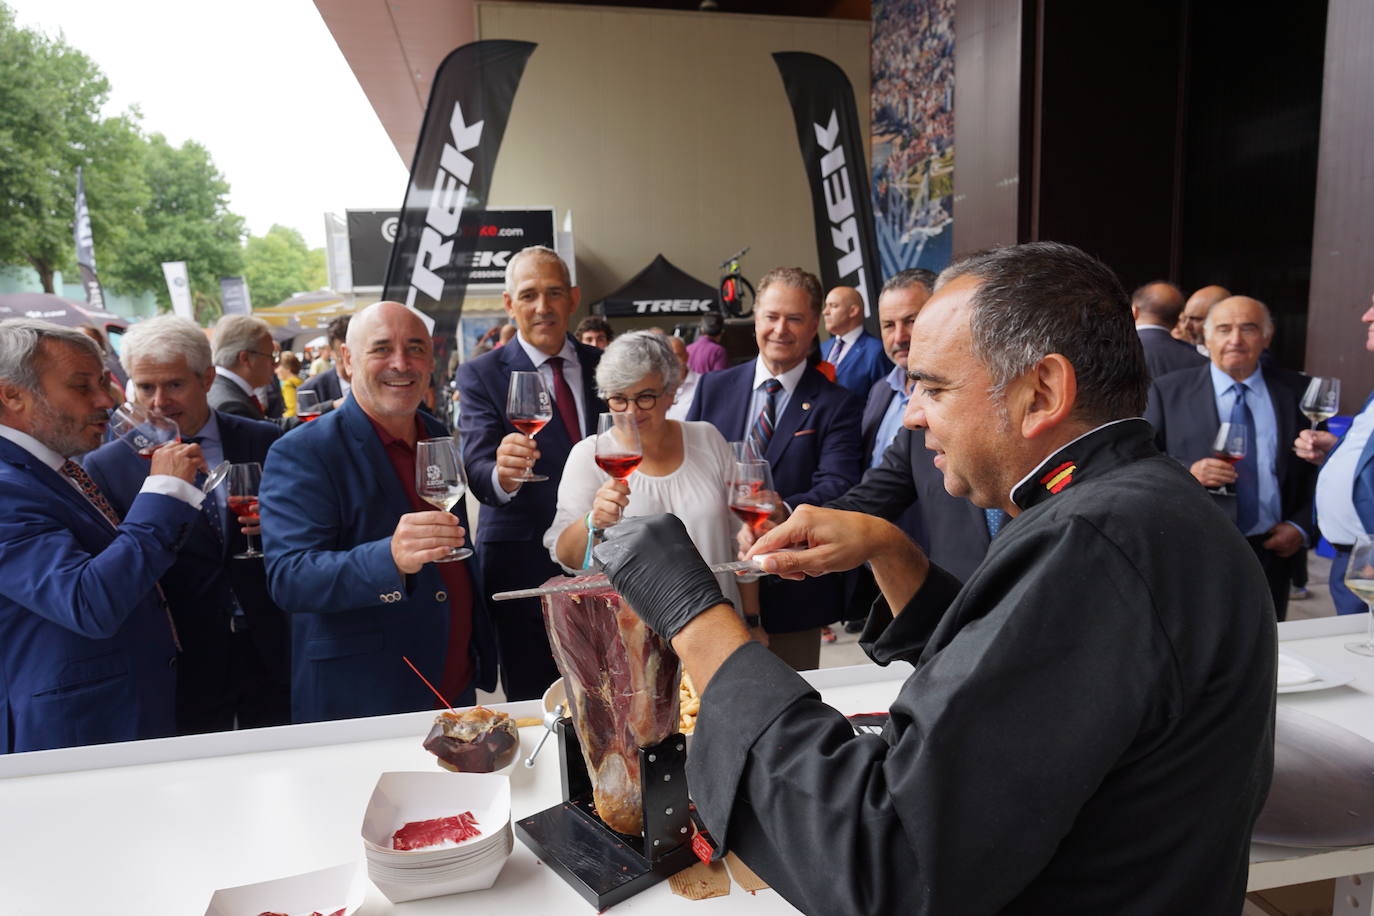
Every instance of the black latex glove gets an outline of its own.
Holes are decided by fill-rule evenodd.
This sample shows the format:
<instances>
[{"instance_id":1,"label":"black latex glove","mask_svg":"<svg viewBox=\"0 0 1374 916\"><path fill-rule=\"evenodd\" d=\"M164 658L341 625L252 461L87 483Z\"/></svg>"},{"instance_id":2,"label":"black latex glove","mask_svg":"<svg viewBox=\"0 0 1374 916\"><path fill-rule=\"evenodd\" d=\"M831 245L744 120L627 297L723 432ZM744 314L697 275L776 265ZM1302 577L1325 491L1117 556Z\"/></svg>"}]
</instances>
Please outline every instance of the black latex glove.
<instances>
[{"instance_id":1,"label":"black latex glove","mask_svg":"<svg viewBox=\"0 0 1374 916\"><path fill-rule=\"evenodd\" d=\"M680 520L671 514L626 519L605 531L606 540L593 551L616 590L654 632L669 641L696 616L716 605L731 604L723 595L718 582L696 549Z\"/></svg>"}]
</instances>

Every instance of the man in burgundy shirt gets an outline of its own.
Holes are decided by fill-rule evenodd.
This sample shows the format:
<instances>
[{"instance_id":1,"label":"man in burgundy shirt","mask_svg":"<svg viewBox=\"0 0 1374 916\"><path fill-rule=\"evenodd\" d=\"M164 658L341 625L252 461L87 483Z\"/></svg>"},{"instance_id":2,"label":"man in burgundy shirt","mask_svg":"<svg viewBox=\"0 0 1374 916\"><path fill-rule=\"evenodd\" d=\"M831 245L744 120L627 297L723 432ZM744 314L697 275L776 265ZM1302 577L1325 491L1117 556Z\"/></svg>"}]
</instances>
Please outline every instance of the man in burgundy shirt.
<instances>
[{"instance_id":1,"label":"man in burgundy shirt","mask_svg":"<svg viewBox=\"0 0 1374 916\"><path fill-rule=\"evenodd\" d=\"M473 704L477 685L490 690L495 680L494 652L484 606L467 562L435 562L466 540L461 504L450 513L437 511L418 497L415 490L416 441L447 435L437 421L416 411L435 367L430 336L417 313L396 302L381 302L355 315L341 354L352 380L351 394L342 407L280 439L269 452L261 489L264 546L272 596L292 617L292 709L295 722L397 713L435 706L435 698L402 660L407 657L455 706Z\"/></svg>"},{"instance_id":2,"label":"man in burgundy shirt","mask_svg":"<svg viewBox=\"0 0 1374 916\"><path fill-rule=\"evenodd\" d=\"M687 347L688 355L688 366L690 370L703 375L707 373L728 368L729 364L727 352L720 342L724 329L724 323L721 314L717 312L708 312L701 317L698 336L694 342Z\"/></svg>"}]
</instances>

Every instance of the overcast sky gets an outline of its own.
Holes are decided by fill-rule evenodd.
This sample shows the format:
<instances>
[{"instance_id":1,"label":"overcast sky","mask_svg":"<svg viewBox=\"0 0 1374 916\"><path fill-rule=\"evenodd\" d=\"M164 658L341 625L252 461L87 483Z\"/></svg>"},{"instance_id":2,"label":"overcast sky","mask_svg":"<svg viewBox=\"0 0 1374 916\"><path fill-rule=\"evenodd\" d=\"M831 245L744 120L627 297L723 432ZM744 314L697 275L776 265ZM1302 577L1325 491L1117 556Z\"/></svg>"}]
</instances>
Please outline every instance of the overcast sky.
<instances>
[{"instance_id":1,"label":"overcast sky","mask_svg":"<svg viewBox=\"0 0 1374 916\"><path fill-rule=\"evenodd\" d=\"M365 208L400 208L409 168L402 162L311 0L235 0L226 4L188 0L2 0L16 11L19 24L55 36L60 29L69 43L100 65L111 84L110 114L138 105L146 133L161 132L176 146L191 138L203 144L230 185L230 209L246 218L249 231L260 236L275 222L300 230L310 248L324 245L323 212Z\"/></svg>"}]
</instances>

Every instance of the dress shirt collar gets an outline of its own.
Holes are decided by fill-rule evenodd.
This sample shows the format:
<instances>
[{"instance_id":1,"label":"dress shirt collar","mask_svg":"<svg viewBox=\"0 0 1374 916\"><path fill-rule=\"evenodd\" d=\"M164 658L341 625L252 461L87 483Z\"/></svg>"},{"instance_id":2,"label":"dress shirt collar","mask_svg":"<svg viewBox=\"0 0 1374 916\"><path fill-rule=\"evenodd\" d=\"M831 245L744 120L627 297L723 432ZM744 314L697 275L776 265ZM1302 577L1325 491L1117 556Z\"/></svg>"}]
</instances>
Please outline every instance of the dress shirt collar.
<instances>
[{"instance_id":1,"label":"dress shirt collar","mask_svg":"<svg viewBox=\"0 0 1374 916\"><path fill-rule=\"evenodd\" d=\"M516 339L524 351L536 368L540 368L551 356L536 348L524 339L521 333L517 332ZM580 361L577 356L575 347L571 338L565 335L563 346L558 353L553 355L563 357L565 369L570 365L580 367Z\"/></svg>"},{"instance_id":2,"label":"dress shirt collar","mask_svg":"<svg viewBox=\"0 0 1374 916\"><path fill-rule=\"evenodd\" d=\"M1135 328L1138 332L1144 330L1155 330L1169 333L1169 328L1156 324L1140 323L1136 323Z\"/></svg>"},{"instance_id":3,"label":"dress shirt collar","mask_svg":"<svg viewBox=\"0 0 1374 916\"><path fill-rule=\"evenodd\" d=\"M0 437L8 440L24 450L49 468L60 473L66 459L62 456L30 435L15 428L0 423Z\"/></svg>"},{"instance_id":4,"label":"dress shirt collar","mask_svg":"<svg viewBox=\"0 0 1374 916\"><path fill-rule=\"evenodd\" d=\"M215 411L213 409L209 411L207 420L199 430L193 434L192 438L199 440L203 443L208 442L217 444L221 444L221 436Z\"/></svg>"},{"instance_id":5,"label":"dress shirt collar","mask_svg":"<svg viewBox=\"0 0 1374 916\"><path fill-rule=\"evenodd\" d=\"M909 396L909 380L907 376L907 370L903 367L899 366L895 366L884 378L887 384L904 399Z\"/></svg>"},{"instance_id":6,"label":"dress shirt collar","mask_svg":"<svg viewBox=\"0 0 1374 916\"><path fill-rule=\"evenodd\" d=\"M1228 392L1236 384L1236 380L1216 366L1214 362L1209 367L1215 396L1219 398ZM1240 382L1251 393L1258 393L1264 390L1261 368L1257 366L1252 374Z\"/></svg>"},{"instance_id":7,"label":"dress shirt collar","mask_svg":"<svg viewBox=\"0 0 1374 916\"><path fill-rule=\"evenodd\" d=\"M798 364L780 375L776 376L789 396L794 392L807 367L807 359L801 359ZM758 390L767 379L774 377L765 367L760 358L756 357L753 390Z\"/></svg>"},{"instance_id":8,"label":"dress shirt collar","mask_svg":"<svg viewBox=\"0 0 1374 916\"><path fill-rule=\"evenodd\" d=\"M864 325L860 323L850 330L837 336L845 342L845 349L842 355L847 354L850 349L864 332Z\"/></svg>"},{"instance_id":9,"label":"dress shirt collar","mask_svg":"<svg viewBox=\"0 0 1374 916\"><path fill-rule=\"evenodd\" d=\"M255 396L253 388L240 376L228 369L217 365L215 369L217 376L225 378L229 380L233 383L247 396L251 398Z\"/></svg>"}]
</instances>

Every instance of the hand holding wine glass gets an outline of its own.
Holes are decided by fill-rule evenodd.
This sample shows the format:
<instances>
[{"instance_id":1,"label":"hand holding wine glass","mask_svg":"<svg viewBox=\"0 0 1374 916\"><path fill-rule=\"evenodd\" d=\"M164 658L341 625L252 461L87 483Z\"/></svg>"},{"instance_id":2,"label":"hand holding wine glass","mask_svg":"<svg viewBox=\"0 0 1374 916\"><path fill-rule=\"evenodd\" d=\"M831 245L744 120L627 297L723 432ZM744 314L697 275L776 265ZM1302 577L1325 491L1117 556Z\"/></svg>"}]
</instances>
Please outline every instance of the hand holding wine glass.
<instances>
[{"instance_id":1,"label":"hand holding wine glass","mask_svg":"<svg viewBox=\"0 0 1374 916\"><path fill-rule=\"evenodd\" d=\"M1318 424L1335 416L1339 408L1340 394L1340 381L1337 377L1311 377L1299 409L1311 422L1311 429L1315 430Z\"/></svg>"},{"instance_id":2,"label":"hand holding wine glass","mask_svg":"<svg viewBox=\"0 0 1374 916\"><path fill-rule=\"evenodd\" d=\"M1248 447L1248 430L1244 424L1221 422L1213 441L1211 456L1197 461L1190 467L1190 471L1197 480L1215 493L1222 494L1229 492L1227 487L1238 478L1233 465L1246 456Z\"/></svg>"},{"instance_id":3,"label":"hand holding wine glass","mask_svg":"<svg viewBox=\"0 0 1374 916\"><path fill-rule=\"evenodd\" d=\"M126 403L111 411L110 426L113 436L124 443L140 457L150 460L155 450L167 444L180 441L180 430L174 421L138 404Z\"/></svg>"},{"instance_id":4,"label":"hand holding wine glass","mask_svg":"<svg viewBox=\"0 0 1374 916\"><path fill-rule=\"evenodd\" d=\"M467 490L467 480L460 454L455 441L451 436L418 441L416 453L416 492L423 499L441 511L448 512L462 499ZM452 547L446 555L439 558L433 562L450 562L464 559L472 555L472 550L465 547Z\"/></svg>"},{"instance_id":5,"label":"hand holding wine glass","mask_svg":"<svg viewBox=\"0 0 1374 916\"><path fill-rule=\"evenodd\" d=\"M511 374L508 393L507 417L520 433L532 440L539 431L553 418L553 401L540 373L536 371L518 371ZM523 473L511 479L522 482L536 482L549 480L547 476L532 473L533 459Z\"/></svg>"},{"instance_id":6,"label":"hand holding wine glass","mask_svg":"<svg viewBox=\"0 0 1374 916\"><path fill-rule=\"evenodd\" d=\"M261 467L257 462L231 464L229 469L227 506L236 516L240 524L246 527L255 527L260 524L258 492L261 480ZM263 556L258 546L256 534L246 534L247 548L244 552L233 555L237 559L259 558Z\"/></svg>"},{"instance_id":7,"label":"hand holding wine glass","mask_svg":"<svg viewBox=\"0 0 1374 916\"><path fill-rule=\"evenodd\" d=\"M1363 600L1370 609L1370 617L1369 628L1363 640L1346 644L1345 648L1354 653L1366 656L1374 656L1374 536L1360 534L1351 550L1344 578L1344 583L1348 589Z\"/></svg>"}]
</instances>

